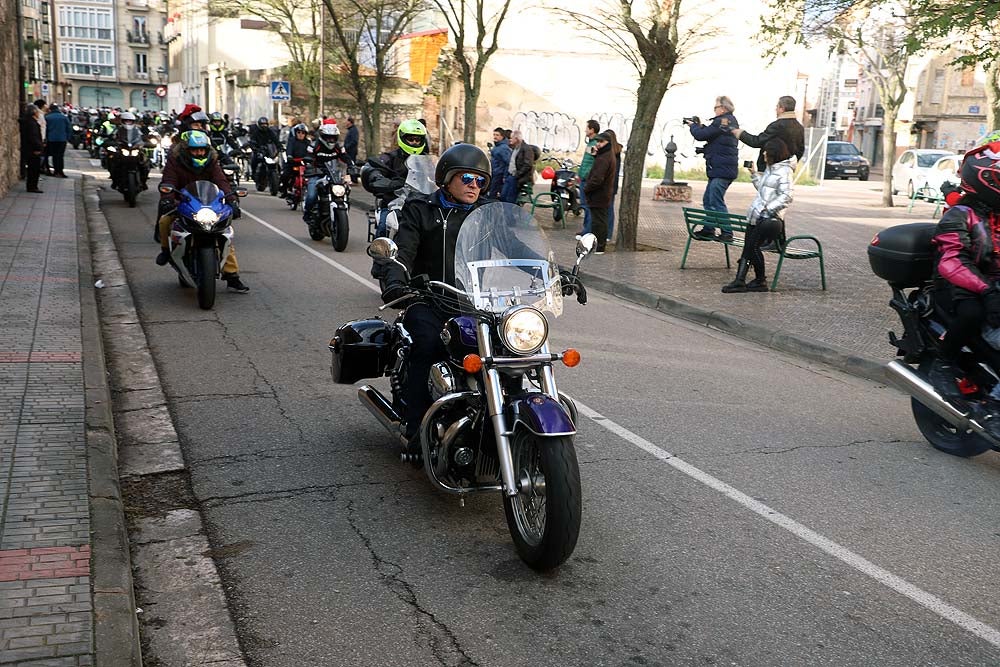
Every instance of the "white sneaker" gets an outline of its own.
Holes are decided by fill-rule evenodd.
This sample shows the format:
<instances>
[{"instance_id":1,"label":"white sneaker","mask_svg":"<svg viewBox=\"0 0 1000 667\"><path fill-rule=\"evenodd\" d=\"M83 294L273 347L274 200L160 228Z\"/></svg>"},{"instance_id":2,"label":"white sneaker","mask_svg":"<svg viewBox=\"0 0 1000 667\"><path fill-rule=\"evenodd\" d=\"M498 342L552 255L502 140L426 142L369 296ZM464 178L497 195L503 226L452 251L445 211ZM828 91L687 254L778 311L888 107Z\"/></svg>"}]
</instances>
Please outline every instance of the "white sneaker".
<instances>
[{"instance_id":1,"label":"white sneaker","mask_svg":"<svg viewBox=\"0 0 1000 667\"><path fill-rule=\"evenodd\" d=\"M576 235L575 236L575 240L580 240L582 237L582 235L578 234Z\"/></svg>"},{"instance_id":2,"label":"white sneaker","mask_svg":"<svg viewBox=\"0 0 1000 667\"><path fill-rule=\"evenodd\" d=\"M594 254L597 255L604 255L605 253L605 251L595 251Z\"/></svg>"}]
</instances>

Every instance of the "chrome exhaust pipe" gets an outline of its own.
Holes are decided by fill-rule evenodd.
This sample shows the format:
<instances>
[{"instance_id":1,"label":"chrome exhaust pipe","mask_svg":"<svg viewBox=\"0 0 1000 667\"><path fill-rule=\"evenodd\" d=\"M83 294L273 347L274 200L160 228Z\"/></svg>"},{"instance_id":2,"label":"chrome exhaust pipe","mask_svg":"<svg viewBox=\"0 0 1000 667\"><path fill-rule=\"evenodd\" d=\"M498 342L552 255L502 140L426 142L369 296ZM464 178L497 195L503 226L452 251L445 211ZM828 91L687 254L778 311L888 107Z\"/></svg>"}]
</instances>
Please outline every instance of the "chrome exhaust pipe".
<instances>
[{"instance_id":1,"label":"chrome exhaust pipe","mask_svg":"<svg viewBox=\"0 0 1000 667\"><path fill-rule=\"evenodd\" d=\"M915 373L911 367L895 359L887 364L887 379L906 393L914 397L922 404L953 426L964 431L972 431L986 438L992 442L994 438L987 433L979 423L941 397L932 385Z\"/></svg>"},{"instance_id":2,"label":"chrome exhaust pipe","mask_svg":"<svg viewBox=\"0 0 1000 667\"><path fill-rule=\"evenodd\" d=\"M387 399L376 389L367 384L358 389L359 400L376 418L390 434L402 438L400 427L402 420Z\"/></svg>"}]
</instances>

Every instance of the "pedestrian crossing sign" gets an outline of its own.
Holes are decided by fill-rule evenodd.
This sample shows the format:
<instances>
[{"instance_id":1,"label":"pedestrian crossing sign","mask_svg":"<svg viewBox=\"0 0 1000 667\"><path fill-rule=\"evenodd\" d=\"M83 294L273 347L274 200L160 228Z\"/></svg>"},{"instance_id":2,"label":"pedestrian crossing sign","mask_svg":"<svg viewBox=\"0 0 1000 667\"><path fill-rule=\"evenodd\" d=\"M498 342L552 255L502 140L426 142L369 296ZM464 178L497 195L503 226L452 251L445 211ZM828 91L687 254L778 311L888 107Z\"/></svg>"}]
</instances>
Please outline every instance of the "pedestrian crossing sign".
<instances>
[{"instance_id":1,"label":"pedestrian crossing sign","mask_svg":"<svg viewBox=\"0 0 1000 667\"><path fill-rule=\"evenodd\" d=\"M270 86L272 102L285 102L290 101L290 84L286 81L271 81Z\"/></svg>"}]
</instances>

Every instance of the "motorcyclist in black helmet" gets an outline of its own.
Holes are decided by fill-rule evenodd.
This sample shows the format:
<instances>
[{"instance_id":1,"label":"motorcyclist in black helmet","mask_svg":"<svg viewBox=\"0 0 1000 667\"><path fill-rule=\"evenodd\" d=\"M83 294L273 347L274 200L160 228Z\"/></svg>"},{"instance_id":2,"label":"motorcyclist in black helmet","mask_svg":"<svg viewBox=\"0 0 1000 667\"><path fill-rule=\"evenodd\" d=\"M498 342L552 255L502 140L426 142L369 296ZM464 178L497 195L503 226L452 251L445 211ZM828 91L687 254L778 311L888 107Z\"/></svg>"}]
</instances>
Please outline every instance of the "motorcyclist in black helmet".
<instances>
[{"instance_id":1,"label":"motorcyclist in black helmet","mask_svg":"<svg viewBox=\"0 0 1000 667\"><path fill-rule=\"evenodd\" d=\"M310 145L308 135L308 128L305 124L300 122L293 127L287 140L285 149L286 155L279 191L279 197L285 197L287 193L294 175L293 170L295 166L294 158L308 158Z\"/></svg>"},{"instance_id":2,"label":"motorcyclist in black helmet","mask_svg":"<svg viewBox=\"0 0 1000 667\"><path fill-rule=\"evenodd\" d=\"M250 128L249 133L249 143L254 149L253 155L251 161L251 176L256 175L259 164L260 164L262 151L266 151L269 144L274 146L276 150L280 152L283 148L279 139L277 132L271 128L267 117L263 116L257 120L255 125Z\"/></svg>"}]
</instances>

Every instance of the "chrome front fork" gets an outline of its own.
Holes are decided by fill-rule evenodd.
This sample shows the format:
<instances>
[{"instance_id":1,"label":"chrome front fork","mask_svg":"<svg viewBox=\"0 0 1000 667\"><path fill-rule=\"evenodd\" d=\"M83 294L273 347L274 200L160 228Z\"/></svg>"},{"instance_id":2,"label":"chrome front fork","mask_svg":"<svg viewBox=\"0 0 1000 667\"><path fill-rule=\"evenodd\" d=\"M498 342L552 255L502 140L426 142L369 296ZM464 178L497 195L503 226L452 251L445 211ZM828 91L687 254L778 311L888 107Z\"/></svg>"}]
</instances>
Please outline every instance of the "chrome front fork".
<instances>
[{"instance_id":1,"label":"chrome front fork","mask_svg":"<svg viewBox=\"0 0 1000 667\"><path fill-rule=\"evenodd\" d=\"M516 496L518 491L513 462L510 441L510 433L507 426L503 408L503 394L500 379L500 374L496 368L486 368L484 372L486 400L495 434L503 491L508 496ZM484 359L492 358L491 330L488 323L480 322L478 326L478 341L480 357Z\"/></svg>"}]
</instances>

